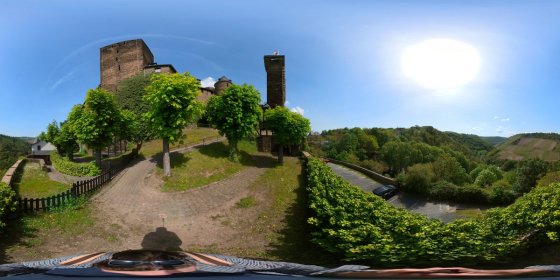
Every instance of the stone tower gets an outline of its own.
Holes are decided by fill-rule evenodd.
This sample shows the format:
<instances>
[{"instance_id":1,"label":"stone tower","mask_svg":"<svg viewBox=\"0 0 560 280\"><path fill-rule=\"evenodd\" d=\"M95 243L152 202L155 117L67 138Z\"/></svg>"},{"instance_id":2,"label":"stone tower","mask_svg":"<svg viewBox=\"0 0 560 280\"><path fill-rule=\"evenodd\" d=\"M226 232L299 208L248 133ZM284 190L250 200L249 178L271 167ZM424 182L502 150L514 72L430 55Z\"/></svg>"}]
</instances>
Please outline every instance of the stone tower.
<instances>
[{"instance_id":1,"label":"stone tower","mask_svg":"<svg viewBox=\"0 0 560 280\"><path fill-rule=\"evenodd\" d=\"M232 85L232 81L228 78L226 76L222 76L214 85L214 94L218 95L224 90L230 86Z\"/></svg>"},{"instance_id":2,"label":"stone tower","mask_svg":"<svg viewBox=\"0 0 560 280\"><path fill-rule=\"evenodd\" d=\"M272 108L279 106L284 106L285 102L286 95L285 88L285 55L265 55L264 58L265 67L267 74L267 104Z\"/></svg>"},{"instance_id":3,"label":"stone tower","mask_svg":"<svg viewBox=\"0 0 560 280\"><path fill-rule=\"evenodd\" d=\"M123 80L131 77L144 70L146 66L154 65L154 56L148 47L142 39L124 41L106 46L100 49L101 88L112 92L116 91L118 83Z\"/></svg>"}]
</instances>

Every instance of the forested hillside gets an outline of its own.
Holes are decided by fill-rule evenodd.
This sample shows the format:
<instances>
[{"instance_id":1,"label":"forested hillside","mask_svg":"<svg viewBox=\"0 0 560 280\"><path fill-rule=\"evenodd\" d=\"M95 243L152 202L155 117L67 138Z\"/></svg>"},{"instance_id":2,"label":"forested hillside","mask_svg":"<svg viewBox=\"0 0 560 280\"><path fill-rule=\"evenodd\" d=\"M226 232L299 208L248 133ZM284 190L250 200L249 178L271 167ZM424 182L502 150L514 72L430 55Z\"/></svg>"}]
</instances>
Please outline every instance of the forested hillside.
<instances>
[{"instance_id":1,"label":"forested hillside","mask_svg":"<svg viewBox=\"0 0 560 280\"><path fill-rule=\"evenodd\" d=\"M0 177L2 177L7 169L18 159L18 157L26 155L30 153L30 144L21 138L16 137L12 137L0 134Z\"/></svg>"},{"instance_id":2,"label":"forested hillside","mask_svg":"<svg viewBox=\"0 0 560 280\"><path fill-rule=\"evenodd\" d=\"M329 130L310 136L308 140L310 152L315 155L350 162L371 170L396 178L403 189L427 196L433 199L495 204L507 204L536 186L541 178L546 175L548 181L554 181L560 168L556 160L546 162L538 158L521 158L518 162L496 157L501 151L497 149L489 142L475 135L443 132L429 126L423 127L416 126L409 128L348 128ZM540 144L554 140L541 139ZM546 134L549 139L556 136Z\"/></svg>"}]
</instances>

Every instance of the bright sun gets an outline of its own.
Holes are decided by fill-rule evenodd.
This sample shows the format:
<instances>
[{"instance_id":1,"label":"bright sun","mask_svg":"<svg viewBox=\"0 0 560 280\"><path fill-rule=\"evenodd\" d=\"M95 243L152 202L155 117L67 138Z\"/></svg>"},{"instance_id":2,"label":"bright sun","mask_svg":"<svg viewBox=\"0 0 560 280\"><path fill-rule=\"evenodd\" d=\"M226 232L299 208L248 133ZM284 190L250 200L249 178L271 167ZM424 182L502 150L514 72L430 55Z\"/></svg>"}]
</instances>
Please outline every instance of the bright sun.
<instances>
[{"instance_id":1,"label":"bright sun","mask_svg":"<svg viewBox=\"0 0 560 280\"><path fill-rule=\"evenodd\" d=\"M403 72L405 76L414 80L421 86L430 89L450 89L457 88L466 84L473 80L476 76L480 67L480 57L476 49L472 46L463 42L449 39L430 39L408 47L402 54L401 62Z\"/></svg>"}]
</instances>

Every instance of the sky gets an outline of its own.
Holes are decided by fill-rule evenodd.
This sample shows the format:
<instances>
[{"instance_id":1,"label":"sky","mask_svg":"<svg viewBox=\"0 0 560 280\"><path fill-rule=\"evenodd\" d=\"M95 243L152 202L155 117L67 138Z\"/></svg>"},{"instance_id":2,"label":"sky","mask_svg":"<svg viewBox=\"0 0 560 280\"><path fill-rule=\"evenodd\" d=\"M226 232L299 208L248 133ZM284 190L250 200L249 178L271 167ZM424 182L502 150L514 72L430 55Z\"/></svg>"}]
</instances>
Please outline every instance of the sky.
<instances>
[{"instance_id":1,"label":"sky","mask_svg":"<svg viewBox=\"0 0 560 280\"><path fill-rule=\"evenodd\" d=\"M0 1L0 63L0 134L15 136L37 136L51 121L64 121L72 106L83 102L88 89L96 88L100 82L99 48L124 40L141 38L147 43L159 64L172 64L180 72L187 71L206 83L225 75L237 84L249 83L257 88L266 103L266 74L262 57L277 51L286 56L286 106L310 119L314 131L346 127L389 127L432 126L440 130L489 136L509 136L524 132L560 132L559 109L560 102L560 1L516 0L426 1L415 0L359 1L348 0L330 1L290 0L276 1L234 0L170 1L33 1ZM456 88L436 89L424 87L403 73L402 58L406 49L429 39L455 40L471 46L479 55L480 64L476 76L467 83Z\"/></svg>"}]
</instances>

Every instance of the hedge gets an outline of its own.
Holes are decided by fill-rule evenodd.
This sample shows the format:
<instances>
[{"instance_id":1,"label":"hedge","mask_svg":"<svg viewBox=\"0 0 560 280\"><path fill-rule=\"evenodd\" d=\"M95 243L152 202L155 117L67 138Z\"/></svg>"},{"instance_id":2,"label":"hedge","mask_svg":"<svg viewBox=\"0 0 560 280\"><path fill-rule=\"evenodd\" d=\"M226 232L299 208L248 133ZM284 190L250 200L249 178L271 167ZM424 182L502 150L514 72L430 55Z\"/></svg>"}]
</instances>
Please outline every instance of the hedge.
<instances>
[{"instance_id":1,"label":"hedge","mask_svg":"<svg viewBox=\"0 0 560 280\"><path fill-rule=\"evenodd\" d=\"M52 164L53 164L56 170L62 173L74 176L96 176L101 174L101 170L94 162L84 163L76 163L68 160L68 159L61 156L55 152L51 152L50 156Z\"/></svg>"},{"instance_id":2,"label":"hedge","mask_svg":"<svg viewBox=\"0 0 560 280\"><path fill-rule=\"evenodd\" d=\"M16 199L15 201L16 194L9 185L8 185L0 181L0 234L5 226L5 220L9 212L16 211Z\"/></svg>"},{"instance_id":3,"label":"hedge","mask_svg":"<svg viewBox=\"0 0 560 280\"><path fill-rule=\"evenodd\" d=\"M506 208L498 208L487 212L482 216L468 220L459 220L446 224L440 221L429 219L425 216L392 206L382 199L353 186L337 175L321 161L315 158L309 158L306 164L307 191L309 192L309 206L313 215L307 220L313 226L312 241L328 251L343 256L347 260L362 260L375 265L381 266L464 265L485 264L506 261L523 252L531 245L557 241L560 230L560 184L554 184L544 187L538 187Z\"/></svg>"}]
</instances>

